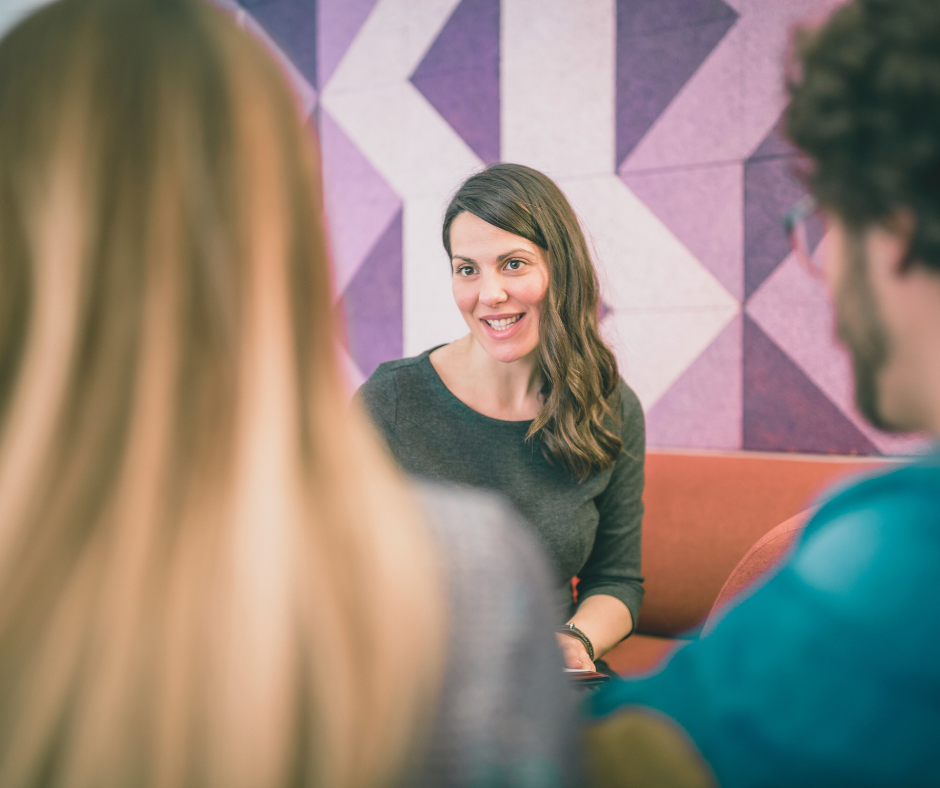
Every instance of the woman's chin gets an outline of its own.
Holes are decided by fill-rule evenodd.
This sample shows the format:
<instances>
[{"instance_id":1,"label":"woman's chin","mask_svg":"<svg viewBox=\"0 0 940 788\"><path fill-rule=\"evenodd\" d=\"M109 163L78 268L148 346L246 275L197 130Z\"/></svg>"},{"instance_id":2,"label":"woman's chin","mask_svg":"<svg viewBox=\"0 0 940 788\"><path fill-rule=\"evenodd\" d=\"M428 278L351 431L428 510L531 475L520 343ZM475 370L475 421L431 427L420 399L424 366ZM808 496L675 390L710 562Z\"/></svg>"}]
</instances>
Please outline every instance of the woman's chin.
<instances>
[{"instance_id":1,"label":"woman's chin","mask_svg":"<svg viewBox=\"0 0 940 788\"><path fill-rule=\"evenodd\" d=\"M493 359L503 363L512 363L530 357L537 348L537 343L518 341L516 337L505 341L493 340L488 337L478 341L481 346Z\"/></svg>"}]
</instances>

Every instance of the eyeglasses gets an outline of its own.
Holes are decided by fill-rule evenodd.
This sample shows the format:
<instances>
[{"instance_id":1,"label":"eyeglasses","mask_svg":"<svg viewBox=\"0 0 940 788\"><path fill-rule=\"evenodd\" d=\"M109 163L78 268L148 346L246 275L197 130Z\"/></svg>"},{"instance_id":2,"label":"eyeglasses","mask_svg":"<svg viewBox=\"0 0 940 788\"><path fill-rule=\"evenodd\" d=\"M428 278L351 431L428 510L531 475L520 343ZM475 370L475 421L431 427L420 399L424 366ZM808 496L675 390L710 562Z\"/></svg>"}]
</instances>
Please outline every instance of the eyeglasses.
<instances>
[{"instance_id":1,"label":"eyeglasses","mask_svg":"<svg viewBox=\"0 0 940 788\"><path fill-rule=\"evenodd\" d=\"M797 203L783 218L783 225L790 241L792 250L800 264L816 277L822 278L821 255L816 254L817 248L826 231L825 221L818 203L814 197L807 195Z\"/></svg>"}]
</instances>

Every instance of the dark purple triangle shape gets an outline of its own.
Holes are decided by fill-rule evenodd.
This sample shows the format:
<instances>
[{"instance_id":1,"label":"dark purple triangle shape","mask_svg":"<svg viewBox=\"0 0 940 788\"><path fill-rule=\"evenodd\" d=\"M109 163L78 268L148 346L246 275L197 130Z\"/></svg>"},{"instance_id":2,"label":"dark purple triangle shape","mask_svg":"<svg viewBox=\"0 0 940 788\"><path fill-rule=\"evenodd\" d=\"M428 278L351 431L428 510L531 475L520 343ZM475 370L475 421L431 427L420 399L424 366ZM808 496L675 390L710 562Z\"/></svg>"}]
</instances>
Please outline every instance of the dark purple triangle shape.
<instances>
[{"instance_id":1,"label":"dark purple triangle shape","mask_svg":"<svg viewBox=\"0 0 940 788\"><path fill-rule=\"evenodd\" d=\"M500 53L499 47L500 13L500 0L462 0L453 13L411 77L412 83L479 157L486 163L498 162L500 154L500 99L499 95Z\"/></svg>"},{"instance_id":2,"label":"dark purple triangle shape","mask_svg":"<svg viewBox=\"0 0 940 788\"><path fill-rule=\"evenodd\" d=\"M403 337L402 266L403 258L402 235L402 214L399 210L369 254L346 289L343 298L343 308L346 320L348 348L353 359L365 377L369 377L380 363L402 357L403 350Z\"/></svg>"},{"instance_id":3,"label":"dark purple triangle shape","mask_svg":"<svg viewBox=\"0 0 940 788\"><path fill-rule=\"evenodd\" d=\"M745 299L750 297L790 253L791 245L783 226L783 217L806 194L806 190L796 177L794 169L796 162L795 150L782 136L781 127L779 121L744 164L744 289Z\"/></svg>"},{"instance_id":4,"label":"dark purple triangle shape","mask_svg":"<svg viewBox=\"0 0 940 788\"><path fill-rule=\"evenodd\" d=\"M617 0L616 75L616 170L680 90L738 19L738 13L721 0Z\"/></svg>"},{"instance_id":5,"label":"dark purple triangle shape","mask_svg":"<svg viewBox=\"0 0 940 788\"><path fill-rule=\"evenodd\" d=\"M264 29L312 86L316 85L317 67L316 44L317 12L317 0L237 0Z\"/></svg>"},{"instance_id":6,"label":"dark purple triangle shape","mask_svg":"<svg viewBox=\"0 0 940 788\"><path fill-rule=\"evenodd\" d=\"M749 450L876 455L881 453L766 334L745 313L743 332L743 448Z\"/></svg>"}]
</instances>

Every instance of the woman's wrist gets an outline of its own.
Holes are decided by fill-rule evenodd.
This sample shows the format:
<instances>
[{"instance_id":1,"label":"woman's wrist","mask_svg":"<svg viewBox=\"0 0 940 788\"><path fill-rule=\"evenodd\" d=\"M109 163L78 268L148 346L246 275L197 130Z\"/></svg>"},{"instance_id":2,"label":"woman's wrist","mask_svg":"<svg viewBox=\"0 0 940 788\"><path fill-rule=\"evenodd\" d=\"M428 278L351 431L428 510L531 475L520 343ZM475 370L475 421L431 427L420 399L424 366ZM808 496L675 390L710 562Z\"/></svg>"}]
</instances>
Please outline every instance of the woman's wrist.
<instances>
[{"instance_id":1,"label":"woman's wrist","mask_svg":"<svg viewBox=\"0 0 940 788\"><path fill-rule=\"evenodd\" d=\"M579 640L584 646L591 661L593 662L595 658L593 644L586 634L570 622L569 623L556 629L556 632Z\"/></svg>"}]
</instances>

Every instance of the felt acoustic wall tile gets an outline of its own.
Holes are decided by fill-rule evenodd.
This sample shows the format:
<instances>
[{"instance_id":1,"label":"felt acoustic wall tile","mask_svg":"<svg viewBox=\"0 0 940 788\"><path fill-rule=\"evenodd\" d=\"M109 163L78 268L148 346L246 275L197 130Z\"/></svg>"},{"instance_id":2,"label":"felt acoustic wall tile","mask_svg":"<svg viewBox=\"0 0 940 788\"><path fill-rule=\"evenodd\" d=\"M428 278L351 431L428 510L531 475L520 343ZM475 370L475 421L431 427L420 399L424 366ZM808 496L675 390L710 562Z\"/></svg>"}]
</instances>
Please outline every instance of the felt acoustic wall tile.
<instances>
[{"instance_id":1,"label":"felt acoustic wall tile","mask_svg":"<svg viewBox=\"0 0 940 788\"><path fill-rule=\"evenodd\" d=\"M619 167L676 95L711 53L736 21L738 14L722 0L617 0L616 108L616 150L615 167Z\"/></svg>"},{"instance_id":2,"label":"felt acoustic wall tile","mask_svg":"<svg viewBox=\"0 0 940 788\"><path fill-rule=\"evenodd\" d=\"M601 175L592 177L560 179L559 184L582 220L590 244L594 250L606 299L613 309L726 309L736 313L739 303L654 213L615 175Z\"/></svg>"},{"instance_id":3,"label":"felt acoustic wall tile","mask_svg":"<svg viewBox=\"0 0 940 788\"><path fill-rule=\"evenodd\" d=\"M411 77L411 81L481 160L488 163L498 161L500 156L500 88L499 84L500 34L500 0L462 0Z\"/></svg>"},{"instance_id":4,"label":"felt acoustic wall tile","mask_svg":"<svg viewBox=\"0 0 940 788\"><path fill-rule=\"evenodd\" d=\"M403 330L404 354L411 357L429 348L452 341L466 334L469 330L455 304L452 292L451 266L441 239L441 222L445 204L444 198L433 197L424 199L413 198L408 200L403 211L403 247L404 251L403 270Z\"/></svg>"},{"instance_id":5,"label":"felt acoustic wall tile","mask_svg":"<svg viewBox=\"0 0 940 788\"><path fill-rule=\"evenodd\" d=\"M743 40L741 30L747 21L727 5L727 10L699 25L685 26L680 19L674 27L622 37L623 27L618 27L617 166L620 173L740 160L746 153L742 143L743 75L746 65L742 58ZM621 8L629 9L636 4L622 0ZM635 118L630 106L635 104L641 113ZM697 58L700 62L691 73L686 73ZM659 107L658 113L651 119L652 107ZM655 4L649 0L644 0L643 6ZM642 127L643 135L635 139ZM676 85L680 76L685 80Z\"/></svg>"},{"instance_id":6,"label":"felt acoustic wall tile","mask_svg":"<svg viewBox=\"0 0 940 788\"><path fill-rule=\"evenodd\" d=\"M767 0L736 0L742 19L748 20L743 30L742 62L746 64L743 76L743 116L741 120L742 136L746 151L756 148L775 124L787 101L783 71L792 34L796 26L806 23L815 24L823 21L832 10L846 0L783 0L771 2Z\"/></svg>"},{"instance_id":7,"label":"felt acoustic wall tile","mask_svg":"<svg viewBox=\"0 0 940 788\"><path fill-rule=\"evenodd\" d=\"M650 407L739 311L739 304L668 229L615 175L601 175L588 178L561 179L560 185L581 218L598 265L604 299L611 311L604 322L604 329L624 369L628 383L634 386L645 407Z\"/></svg>"},{"instance_id":8,"label":"felt acoustic wall tile","mask_svg":"<svg viewBox=\"0 0 940 788\"><path fill-rule=\"evenodd\" d=\"M672 447L733 450L742 448L742 317L738 314L718 336L687 368L673 385L667 390L646 415L647 431L647 445L651 447Z\"/></svg>"},{"instance_id":9,"label":"felt acoustic wall tile","mask_svg":"<svg viewBox=\"0 0 940 788\"><path fill-rule=\"evenodd\" d=\"M614 153L614 8L611 2L572 2L568 0L504 0L501 4L501 155L504 160L530 165L556 178L593 176L599 174L612 174Z\"/></svg>"},{"instance_id":10,"label":"felt acoustic wall tile","mask_svg":"<svg viewBox=\"0 0 940 788\"><path fill-rule=\"evenodd\" d=\"M325 199L334 268L334 291L338 294L344 290L370 251L388 227L391 220L401 209L401 201L362 153L350 140L325 109L321 108L318 114L319 120Z\"/></svg>"},{"instance_id":11,"label":"felt acoustic wall tile","mask_svg":"<svg viewBox=\"0 0 940 788\"><path fill-rule=\"evenodd\" d=\"M403 348L402 337L402 222L399 210L344 292L343 307L347 324L347 338L350 354L365 377L369 377L380 363L401 357Z\"/></svg>"},{"instance_id":12,"label":"felt acoustic wall tile","mask_svg":"<svg viewBox=\"0 0 940 788\"><path fill-rule=\"evenodd\" d=\"M917 441L876 432L855 412L848 359L832 339L825 295L794 266L779 220L803 193L790 174L793 152L775 129L784 104L780 66L792 23L827 12L837 0L625 0L573 5L569 0L300 0L214 0L236 12L285 65L308 114L318 98L329 218L340 302L349 322L347 364L352 382L389 356L416 353L464 334L467 328L453 303L448 265L439 239L442 210L456 186L485 162L501 158L537 166L557 180L577 211L596 255L605 307L601 326L648 412L651 445L815 451L910 451Z\"/></svg>"},{"instance_id":13,"label":"felt acoustic wall tile","mask_svg":"<svg viewBox=\"0 0 940 788\"><path fill-rule=\"evenodd\" d=\"M743 299L743 167L740 162L720 165L705 165L664 170L624 173L621 177L630 190L658 217L708 271L737 299Z\"/></svg>"},{"instance_id":14,"label":"felt acoustic wall tile","mask_svg":"<svg viewBox=\"0 0 940 788\"><path fill-rule=\"evenodd\" d=\"M316 9L317 31L316 43L317 63L317 86L321 89L328 82L347 49L356 36L375 5L377 0L307 0Z\"/></svg>"},{"instance_id":15,"label":"felt acoustic wall tile","mask_svg":"<svg viewBox=\"0 0 940 788\"><path fill-rule=\"evenodd\" d=\"M811 452L874 455L880 452L769 337L762 330L751 318L744 315L743 367L744 388L743 411L743 448L768 451L807 451Z\"/></svg>"},{"instance_id":16,"label":"felt acoustic wall tile","mask_svg":"<svg viewBox=\"0 0 940 788\"><path fill-rule=\"evenodd\" d=\"M849 356L834 336L834 314L824 282L810 273L791 255L772 273L747 303L747 313L761 329L879 451L892 454L919 453L926 443L922 436L902 436L888 434L872 428L855 408L853 376Z\"/></svg>"},{"instance_id":17,"label":"felt acoustic wall tile","mask_svg":"<svg viewBox=\"0 0 940 788\"><path fill-rule=\"evenodd\" d=\"M622 311L615 308L602 324L602 334L615 352L624 379L634 389L646 412L650 412L659 400L722 331L735 316L736 310L718 308L695 310L681 310L659 309Z\"/></svg>"}]
</instances>

